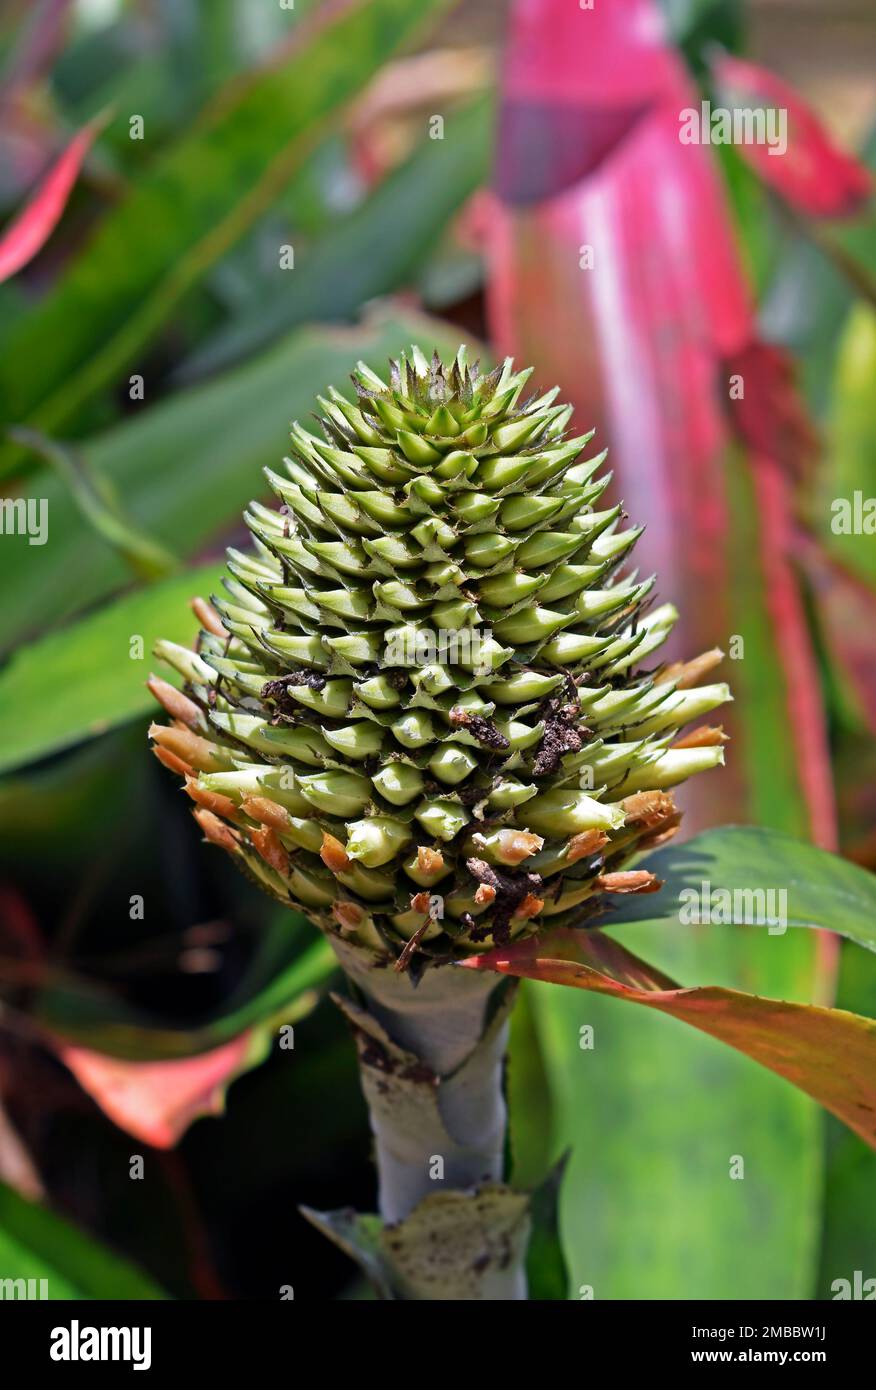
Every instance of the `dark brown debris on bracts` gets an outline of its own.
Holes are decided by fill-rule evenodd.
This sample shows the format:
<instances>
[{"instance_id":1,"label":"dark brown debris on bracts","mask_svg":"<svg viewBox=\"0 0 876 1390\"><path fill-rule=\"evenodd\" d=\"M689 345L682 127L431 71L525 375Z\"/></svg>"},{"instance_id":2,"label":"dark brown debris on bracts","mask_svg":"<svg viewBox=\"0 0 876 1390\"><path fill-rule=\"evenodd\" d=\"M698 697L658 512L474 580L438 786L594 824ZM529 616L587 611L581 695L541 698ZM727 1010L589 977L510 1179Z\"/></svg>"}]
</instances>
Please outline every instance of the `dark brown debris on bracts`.
<instances>
[{"instance_id":1,"label":"dark brown debris on bracts","mask_svg":"<svg viewBox=\"0 0 876 1390\"><path fill-rule=\"evenodd\" d=\"M272 698L277 699L285 694L287 687L305 686L318 691L322 690L326 683L326 677L316 672L310 672L298 671L270 680L262 687L261 696L264 699Z\"/></svg>"},{"instance_id":2,"label":"dark brown debris on bracts","mask_svg":"<svg viewBox=\"0 0 876 1390\"><path fill-rule=\"evenodd\" d=\"M474 923L470 930L473 940L480 940L491 934L498 945L508 940L511 920L524 902L539 895L543 882L539 874L520 871L503 871L478 858L466 859L466 866L474 879L494 890L495 895L487 924Z\"/></svg>"},{"instance_id":3,"label":"dark brown debris on bracts","mask_svg":"<svg viewBox=\"0 0 876 1390\"><path fill-rule=\"evenodd\" d=\"M463 728L479 741L483 746L495 751L506 751L509 747L509 740L497 727L493 721L483 716L471 714L460 707L454 707L450 712L449 718L451 726Z\"/></svg>"},{"instance_id":4,"label":"dark brown debris on bracts","mask_svg":"<svg viewBox=\"0 0 876 1390\"><path fill-rule=\"evenodd\" d=\"M532 766L532 775L536 777L546 776L555 772L563 756L580 751L591 731L585 727L578 724L581 708L574 682L568 676L562 688L545 699L539 712L539 718L544 721L545 728L540 745Z\"/></svg>"},{"instance_id":5,"label":"dark brown debris on bracts","mask_svg":"<svg viewBox=\"0 0 876 1390\"><path fill-rule=\"evenodd\" d=\"M406 943L395 963L394 970L399 973L403 973L409 968L412 958L417 950L422 939L433 918L428 915Z\"/></svg>"},{"instance_id":6,"label":"dark brown debris on bracts","mask_svg":"<svg viewBox=\"0 0 876 1390\"><path fill-rule=\"evenodd\" d=\"M288 687L306 686L316 691L322 690L326 682L325 676L315 672L298 671L272 679L264 684L261 690L261 700L274 700L275 710L271 723L277 724L292 718L299 719L301 715L301 705L288 694Z\"/></svg>"}]
</instances>

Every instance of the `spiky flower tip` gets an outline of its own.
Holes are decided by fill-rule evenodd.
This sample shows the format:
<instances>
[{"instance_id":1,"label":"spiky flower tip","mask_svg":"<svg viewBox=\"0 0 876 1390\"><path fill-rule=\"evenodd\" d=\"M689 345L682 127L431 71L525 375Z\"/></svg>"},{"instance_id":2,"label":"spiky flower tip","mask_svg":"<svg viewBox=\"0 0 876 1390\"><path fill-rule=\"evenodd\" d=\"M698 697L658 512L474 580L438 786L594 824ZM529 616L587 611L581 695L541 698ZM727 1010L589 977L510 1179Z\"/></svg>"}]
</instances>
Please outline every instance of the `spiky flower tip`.
<instances>
[{"instance_id":1,"label":"spiky flower tip","mask_svg":"<svg viewBox=\"0 0 876 1390\"><path fill-rule=\"evenodd\" d=\"M680 738L679 730L730 698L725 684L699 684L722 655L715 651L675 667L648 665L678 616L671 604L652 605L653 580L624 569L641 528L624 529L621 506L599 507L611 475L595 476L605 454L579 459L593 433L566 438L572 407L554 403L557 391L520 401L530 371L514 372L511 361L483 376L461 349L449 367L415 349L392 364L389 386L361 362L354 376L356 405L332 388L320 399L319 436L294 423L285 473L266 470L279 510L253 502L245 515L255 548L229 551L224 595L193 605L202 625L195 652L163 641L155 649L184 678L184 693L153 677L150 686L173 720L150 729L158 759L182 775L202 830L274 897L309 914L323 930L408 963L447 959L535 932L546 923L572 925L593 915L606 893L650 891L659 885L649 872L621 869L633 853L672 835L680 818L668 788L723 761L722 729L703 726Z\"/></svg>"}]
</instances>

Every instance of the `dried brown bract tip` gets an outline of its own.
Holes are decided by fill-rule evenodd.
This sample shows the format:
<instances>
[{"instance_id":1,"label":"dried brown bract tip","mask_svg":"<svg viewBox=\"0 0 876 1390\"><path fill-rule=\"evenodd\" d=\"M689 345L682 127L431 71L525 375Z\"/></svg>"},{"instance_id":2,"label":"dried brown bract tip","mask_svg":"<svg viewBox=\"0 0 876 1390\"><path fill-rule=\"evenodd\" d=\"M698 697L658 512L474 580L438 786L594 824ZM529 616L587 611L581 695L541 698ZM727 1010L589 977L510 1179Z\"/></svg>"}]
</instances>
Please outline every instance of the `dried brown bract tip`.
<instances>
[{"instance_id":1,"label":"dried brown bract tip","mask_svg":"<svg viewBox=\"0 0 876 1390\"><path fill-rule=\"evenodd\" d=\"M342 932L355 932L363 920L363 911L353 902L345 899L334 902L331 909L333 918L338 924Z\"/></svg>"},{"instance_id":2,"label":"dried brown bract tip","mask_svg":"<svg viewBox=\"0 0 876 1390\"><path fill-rule=\"evenodd\" d=\"M608 843L609 837L604 831L597 829L591 829L575 835L568 843L566 858L566 862L573 863L597 853Z\"/></svg>"},{"instance_id":3,"label":"dried brown bract tip","mask_svg":"<svg viewBox=\"0 0 876 1390\"><path fill-rule=\"evenodd\" d=\"M250 841L262 859L279 874L284 875L288 874L290 865L289 855L280 841L276 831L270 827L265 826L260 829L252 829L249 833Z\"/></svg>"},{"instance_id":4,"label":"dried brown bract tip","mask_svg":"<svg viewBox=\"0 0 876 1390\"><path fill-rule=\"evenodd\" d=\"M678 749L703 747L720 745L729 741L721 726L699 726L673 742L672 747Z\"/></svg>"},{"instance_id":5,"label":"dried brown bract tip","mask_svg":"<svg viewBox=\"0 0 876 1390\"><path fill-rule=\"evenodd\" d=\"M200 808L194 812L194 816L207 840L233 853L239 849L240 839L239 835L211 811L205 808Z\"/></svg>"},{"instance_id":6,"label":"dried brown bract tip","mask_svg":"<svg viewBox=\"0 0 876 1390\"><path fill-rule=\"evenodd\" d=\"M220 616L214 607L199 595L191 600L191 608L203 628L215 636L225 639L231 636L222 623Z\"/></svg>"},{"instance_id":7,"label":"dried brown bract tip","mask_svg":"<svg viewBox=\"0 0 876 1390\"><path fill-rule=\"evenodd\" d=\"M657 892L663 884L653 873L645 870L632 870L613 872L598 876L593 882L601 891L618 894L643 894Z\"/></svg>"},{"instance_id":8,"label":"dried brown bract tip","mask_svg":"<svg viewBox=\"0 0 876 1390\"><path fill-rule=\"evenodd\" d=\"M521 831L510 829L504 829L499 832L497 839L499 853L503 862L514 865L518 864L543 848L544 839L540 836L528 831Z\"/></svg>"},{"instance_id":9,"label":"dried brown bract tip","mask_svg":"<svg viewBox=\"0 0 876 1390\"><path fill-rule=\"evenodd\" d=\"M331 872L336 874L349 870L352 862L349 857L345 848L337 838L327 832L323 832L322 844L319 853L321 860Z\"/></svg>"},{"instance_id":10,"label":"dried brown bract tip","mask_svg":"<svg viewBox=\"0 0 876 1390\"><path fill-rule=\"evenodd\" d=\"M204 727L204 718L197 704L168 682L152 674L146 682L147 687L163 707L173 718L181 721L193 729Z\"/></svg>"},{"instance_id":11,"label":"dried brown bract tip","mask_svg":"<svg viewBox=\"0 0 876 1390\"><path fill-rule=\"evenodd\" d=\"M724 653L718 648L713 648L686 662L675 662L665 667L655 678L655 684L663 684L674 680L677 689L685 689L699 684L703 677L716 667L724 658Z\"/></svg>"},{"instance_id":12,"label":"dried brown bract tip","mask_svg":"<svg viewBox=\"0 0 876 1390\"><path fill-rule=\"evenodd\" d=\"M677 812L668 822L657 828L654 832L643 837L636 846L639 851L656 849L672 840L678 832L682 816L682 812Z\"/></svg>"},{"instance_id":13,"label":"dried brown bract tip","mask_svg":"<svg viewBox=\"0 0 876 1390\"><path fill-rule=\"evenodd\" d=\"M440 872L444 867L444 861L443 854L438 850L423 846L417 846L417 867L419 872L430 875Z\"/></svg>"},{"instance_id":14,"label":"dried brown bract tip","mask_svg":"<svg viewBox=\"0 0 876 1390\"><path fill-rule=\"evenodd\" d=\"M174 754L190 767L205 772L219 771L225 764L219 756L217 746L186 727L153 724L149 728L149 735L156 744Z\"/></svg>"},{"instance_id":15,"label":"dried brown bract tip","mask_svg":"<svg viewBox=\"0 0 876 1390\"><path fill-rule=\"evenodd\" d=\"M198 781L191 777L186 778L185 789L190 798L200 806L225 819L235 819L237 815L237 807L231 799L220 793L213 792L199 786Z\"/></svg>"},{"instance_id":16,"label":"dried brown bract tip","mask_svg":"<svg viewBox=\"0 0 876 1390\"><path fill-rule=\"evenodd\" d=\"M621 802L626 818L626 826L654 829L678 812L672 795L662 790L650 790L632 794Z\"/></svg>"},{"instance_id":17,"label":"dried brown bract tip","mask_svg":"<svg viewBox=\"0 0 876 1390\"><path fill-rule=\"evenodd\" d=\"M431 916L427 915L424 921L416 930L408 940L394 963L394 971L401 974L408 970L411 961L432 921ZM429 895L416 895L421 897ZM414 902L412 898L412 908ZM428 914L428 904L426 910Z\"/></svg>"},{"instance_id":18,"label":"dried brown bract tip","mask_svg":"<svg viewBox=\"0 0 876 1390\"><path fill-rule=\"evenodd\" d=\"M514 912L514 918L521 920L527 920L539 914L544 907L544 899L529 892L521 902Z\"/></svg>"},{"instance_id":19,"label":"dried brown bract tip","mask_svg":"<svg viewBox=\"0 0 876 1390\"><path fill-rule=\"evenodd\" d=\"M187 777L194 776L194 769L187 763L171 751L156 744L152 748L152 752L161 764L170 770Z\"/></svg>"},{"instance_id":20,"label":"dried brown bract tip","mask_svg":"<svg viewBox=\"0 0 876 1390\"><path fill-rule=\"evenodd\" d=\"M241 807L244 813L252 819L281 832L288 830L290 826L290 817L287 809L278 803L262 797L249 797L243 800Z\"/></svg>"}]
</instances>

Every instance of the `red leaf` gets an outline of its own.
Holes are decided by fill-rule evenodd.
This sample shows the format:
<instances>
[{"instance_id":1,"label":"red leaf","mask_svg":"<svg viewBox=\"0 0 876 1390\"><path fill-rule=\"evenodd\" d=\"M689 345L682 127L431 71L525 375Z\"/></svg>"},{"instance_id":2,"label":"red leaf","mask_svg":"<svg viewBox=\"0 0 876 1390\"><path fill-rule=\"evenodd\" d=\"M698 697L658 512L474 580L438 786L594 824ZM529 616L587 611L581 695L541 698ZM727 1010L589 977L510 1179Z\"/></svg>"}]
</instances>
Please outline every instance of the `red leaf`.
<instances>
[{"instance_id":1,"label":"red leaf","mask_svg":"<svg viewBox=\"0 0 876 1390\"><path fill-rule=\"evenodd\" d=\"M15 274L37 254L49 237L60 219L85 157L103 123L102 117L87 124L73 139L64 152L50 169L29 201L0 238L0 283Z\"/></svg>"},{"instance_id":2,"label":"red leaf","mask_svg":"<svg viewBox=\"0 0 876 1390\"><path fill-rule=\"evenodd\" d=\"M737 146L741 156L776 193L797 210L810 216L836 218L853 216L861 210L872 192L872 178L866 167L834 144L818 118L791 86L769 71L755 64L723 52L711 63L722 103L729 108L774 108L787 113L787 149L782 153L770 153L770 145L744 142Z\"/></svg>"},{"instance_id":3,"label":"red leaf","mask_svg":"<svg viewBox=\"0 0 876 1390\"><path fill-rule=\"evenodd\" d=\"M737 1049L788 1080L815 1099L876 1149L876 1022L845 1011L764 998L721 987L683 988L599 932L559 930L467 959L462 966L576 987L625 999L671 1015Z\"/></svg>"},{"instance_id":4,"label":"red leaf","mask_svg":"<svg viewBox=\"0 0 876 1390\"><path fill-rule=\"evenodd\" d=\"M783 348L751 340L726 359L725 368L729 380L737 376L743 384L743 393L729 402L731 422L735 432L754 454L775 461L791 475L806 475L815 461L818 449L818 436L795 385L793 359Z\"/></svg>"},{"instance_id":5,"label":"red leaf","mask_svg":"<svg viewBox=\"0 0 876 1390\"><path fill-rule=\"evenodd\" d=\"M250 1031L213 1050L190 1058L142 1062L123 1060L59 1042L55 1044L59 1056L81 1085L115 1124L153 1147L170 1148L176 1144L193 1120L201 1115L222 1113L225 1089L239 1072L252 1062L252 1035Z\"/></svg>"}]
</instances>

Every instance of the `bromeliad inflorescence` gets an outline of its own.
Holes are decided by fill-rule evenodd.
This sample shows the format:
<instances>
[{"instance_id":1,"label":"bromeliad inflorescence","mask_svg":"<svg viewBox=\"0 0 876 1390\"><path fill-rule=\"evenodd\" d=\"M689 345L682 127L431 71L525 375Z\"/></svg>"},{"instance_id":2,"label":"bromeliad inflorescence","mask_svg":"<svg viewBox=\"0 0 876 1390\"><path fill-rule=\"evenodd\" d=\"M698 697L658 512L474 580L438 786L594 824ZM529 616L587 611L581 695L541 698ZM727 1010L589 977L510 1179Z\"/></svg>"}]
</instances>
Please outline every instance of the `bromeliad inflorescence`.
<instances>
[{"instance_id":1,"label":"bromeliad inflorescence","mask_svg":"<svg viewBox=\"0 0 876 1390\"><path fill-rule=\"evenodd\" d=\"M653 581L625 568L641 527L625 527L621 506L600 506L611 475L596 476L605 454L580 458L591 436L566 437L572 407L555 404L556 391L522 400L529 371L514 372L511 361L483 376L461 350L449 366L416 350L392 363L389 385L361 363L354 376L356 404L332 388L320 401L320 435L295 424L284 472L266 471L280 509L252 502L245 516L255 548L229 551L225 593L195 607L202 625L196 652L162 641L156 651L184 677L184 694L154 677L150 686L173 720L151 730L159 760L183 775L203 832L281 902L301 908L326 932L408 966L446 960L553 925L572 925L591 916L605 893L649 891L659 885L649 872L622 869L633 853L671 835L680 819L669 788L724 760L720 727L679 731L729 698L725 684L699 684L721 657L712 651L686 664L660 667L655 656L677 617L671 604L653 604Z\"/></svg>"}]
</instances>

